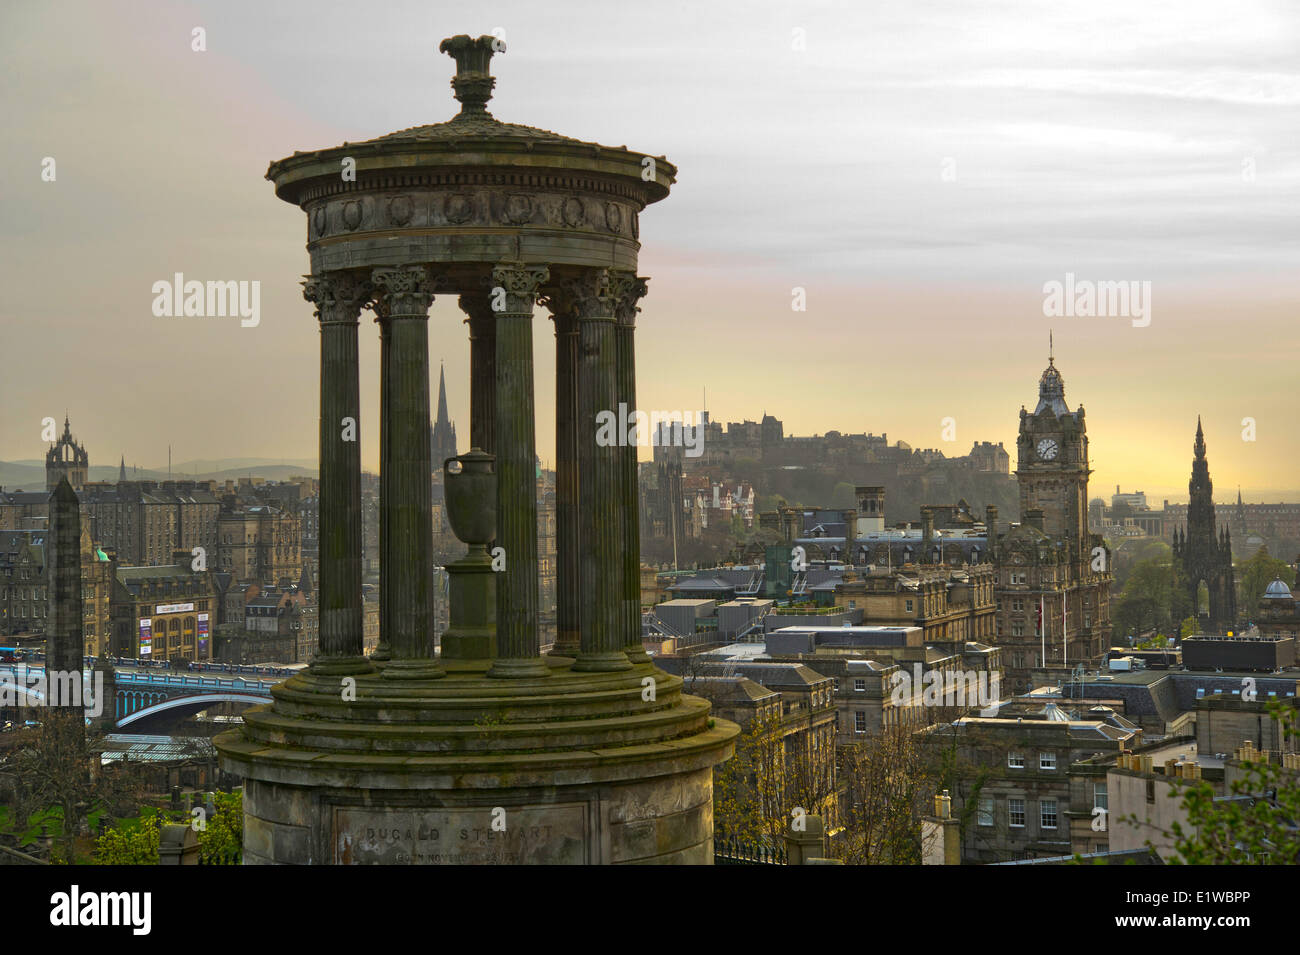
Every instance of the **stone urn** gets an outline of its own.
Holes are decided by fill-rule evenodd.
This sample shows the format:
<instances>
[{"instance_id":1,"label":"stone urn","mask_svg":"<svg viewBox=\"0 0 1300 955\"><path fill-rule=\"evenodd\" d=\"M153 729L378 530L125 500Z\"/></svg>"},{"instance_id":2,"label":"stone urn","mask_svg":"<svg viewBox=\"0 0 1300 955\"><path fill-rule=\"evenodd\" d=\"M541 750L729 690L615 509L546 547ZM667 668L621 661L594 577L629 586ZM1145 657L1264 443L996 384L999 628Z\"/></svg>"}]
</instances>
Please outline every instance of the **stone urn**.
<instances>
[{"instance_id":1,"label":"stone urn","mask_svg":"<svg viewBox=\"0 0 1300 955\"><path fill-rule=\"evenodd\" d=\"M475 549L485 547L496 537L496 499L497 479L494 456L476 448L464 454L449 458L444 463L446 512L449 522L458 539Z\"/></svg>"}]
</instances>

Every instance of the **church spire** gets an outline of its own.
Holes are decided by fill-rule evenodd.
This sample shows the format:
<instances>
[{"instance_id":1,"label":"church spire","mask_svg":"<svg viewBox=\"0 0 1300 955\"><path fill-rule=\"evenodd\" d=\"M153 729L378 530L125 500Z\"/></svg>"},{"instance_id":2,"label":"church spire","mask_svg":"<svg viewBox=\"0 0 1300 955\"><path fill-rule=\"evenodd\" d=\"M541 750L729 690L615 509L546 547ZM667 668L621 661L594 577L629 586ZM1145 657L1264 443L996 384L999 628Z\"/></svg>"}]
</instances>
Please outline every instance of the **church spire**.
<instances>
[{"instance_id":1,"label":"church spire","mask_svg":"<svg viewBox=\"0 0 1300 955\"><path fill-rule=\"evenodd\" d=\"M119 473L119 482L127 481L127 477L125 469L124 454L122 454Z\"/></svg>"},{"instance_id":2,"label":"church spire","mask_svg":"<svg viewBox=\"0 0 1300 955\"><path fill-rule=\"evenodd\" d=\"M440 367L438 398L436 419L431 429L431 441L432 461L436 470L440 470L445 460L458 454L455 425L450 421L447 402L445 382L445 367Z\"/></svg>"},{"instance_id":3,"label":"church spire","mask_svg":"<svg viewBox=\"0 0 1300 955\"><path fill-rule=\"evenodd\" d=\"M445 368L440 362L440 376L438 397L437 414L436 422L439 424L449 423L446 394L445 381Z\"/></svg>"}]
</instances>

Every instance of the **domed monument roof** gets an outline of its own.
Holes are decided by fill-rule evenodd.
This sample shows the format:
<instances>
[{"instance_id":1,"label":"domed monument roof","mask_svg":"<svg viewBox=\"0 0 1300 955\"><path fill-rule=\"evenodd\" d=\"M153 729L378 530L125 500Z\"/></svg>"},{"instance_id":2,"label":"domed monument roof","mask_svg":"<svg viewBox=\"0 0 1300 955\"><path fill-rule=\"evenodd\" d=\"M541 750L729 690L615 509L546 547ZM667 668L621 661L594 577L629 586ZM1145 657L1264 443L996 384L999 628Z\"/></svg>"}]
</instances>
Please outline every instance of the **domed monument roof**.
<instances>
[{"instance_id":1,"label":"domed monument roof","mask_svg":"<svg viewBox=\"0 0 1300 955\"><path fill-rule=\"evenodd\" d=\"M296 203L308 199L324 177L338 181L342 159L354 158L358 172L382 172L407 175L434 167L498 167L516 174L522 166L541 174L548 170L570 173L579 171L617 180L635 192L642 205L664 199L675 180L676 168L662 156L652 157L621 146L612 147L560 135L552 131L499 121L486 108L496 82L488 70L492 55L505 52L505 43L491 36L460 35L443 40L439 49L455 58L458 70L451 82L455 97L461 104L461 112L446 122L414 126L371 139L293 155L271 163L266 178L274 182L278 197Z\"/></svg>"},{"instance_id":2,"label":"domed monument roof","mask_svg":"<svg viewBox=\"0 0 1300 955\"><path fill-rule=\"evenodd\" d=\"M1263 599L1292 599L1293 595L1286 583L1282 581L1279 577L1269 584L1263 595Z\"/></svg>"}]
</instances>

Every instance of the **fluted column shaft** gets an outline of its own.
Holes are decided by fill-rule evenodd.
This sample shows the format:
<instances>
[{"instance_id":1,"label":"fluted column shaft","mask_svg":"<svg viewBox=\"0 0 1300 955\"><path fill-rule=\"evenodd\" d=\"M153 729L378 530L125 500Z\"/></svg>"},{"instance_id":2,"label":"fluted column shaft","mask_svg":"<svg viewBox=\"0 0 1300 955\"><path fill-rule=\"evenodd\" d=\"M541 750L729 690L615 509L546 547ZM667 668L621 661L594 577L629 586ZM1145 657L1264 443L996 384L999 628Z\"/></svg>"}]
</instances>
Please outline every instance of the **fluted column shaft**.
<instances>
[{"instance_id":1,"label":"fluted column shaft","mask_svg":"<svg viewBox=\"0 0 1300 955\"><path fill-rule=\"evenodd\" d=\"M579 495L581 482L578 458L578 435L577 372L579 337L576 320L570 311L561 308L555 312L556 336L556 505L557 587L557 639L553 652L558 655L575 656L580 649L580 631Z\"/></svg>"},{"instance_id":2,"label":"fluted column shaft","mask_svg":"<svg viewBox=\"0 0 1300 955\"><path fill-rule=\"evenodd\" d=\"M471 387L470 391L471 409L471 447L494 454L493 446L496 412L496 316L492 309L488 295L480 293L467 293L460 296L459 306L467 315L470 337Z\"/></svg>"},{"instance_id":3,"label":"fluted column shaft","mask_svg":"<svg viewBox=\"0 0 1300 955\"><path fill-rule=\"evenodd\" d=\"M371 277L377 294L376 304L386 331L387 359L381 387L381 416L387 425L381 429L381 543L381 582L387 582L387 602L381 601L381 631L386 632L392 658L383 672L386 678L429 678L443 675L434 661L432 527L429 364L428 359L428 310L433 298L429 271L422 266L376 269Z\"/></svg>"},{"instance_id":4,"label":"fluted column shaft","mask_svg":"<svg viewBox=\"0 0 1300 955\"><path fill-rule=\"evenodd\" d=\"M536 470L532 324L533 307L540 287L550 274L545 267L505 262L492 270L489 300L495 319L495 428L492 436L498 479L497 546L504 549L505 566L497 581L497 623L498 657L487 675L505 678L543 677L550 672L539 654Z\"/></svg>"},{"instance_id":5,"label":"fluted column shaft","mask_svg":"<svg viewBox=\"0 0 1300 955\"><path fill-rule=\"evenodd\" d=\"M579 469L581 476L581 506L579 512L579 551L581 590L581 627L580 650L574 669L582 671L623 670L631 666L625 651L626 640L622 624L622 582L624 575L620 498L619 422L609 428L608 415L618 416L616 319L608 269L592 269L567 285L573 301L578 327L578 399L577 438Z\"/></svg>"},{"instance_id":6,"label":"fluted column shaft","mask_svg":"<svg viewBox=\"0 0 1300 955\"><path fill-rule=\"evenodd\" d=\"M381 505L378 512L378 533L380 557L379 602L379 616L380 624L377 645L370 657L371 661L384 662L391 660L392 654L389 642L389 631L384 622L392 620L390 605L392 580L382 572L386 558L385 543L393 538L388 525L389 511L382 506L383 501L393 499L390 482L393 476L392 469L383 467L383 449L390 444L389 434L390 420L383 410L390 381L390 368L391 337L389 333L389 324L383 317L383 307L381 302L373 299L369 304L374 308L380 333L380 427L381 467L379 479Z\"/></svg>"},{"instance_id":7,"label":"fluted column shaft","mask_svg":"<svg viewBox=\"0 0 1300 955\"><path fill-rule=\"evenodd\" d=\"M628 441L615 448L619 474L619 526L623 565L620 619L625 651L633 663L650 663L641 636L640 589L640 556L638 472L638 445ZM631 416L636 410L636 390L634 337L637 302L647 291L646 279L637 277L629 272L611 272L611 289L616 319L617 406Z\"/></svg>"},{"instance_id":8,"label":"fluted column shaft","mask_svg":"<svg viewBox=\"0 0 1300 955\"><path fill-rule=\"evenodd\" d=\"M371 293L368 281L343 271L310 276L303 284L304 297L315 304L321 334L319 452L320 477L319 512L319 649L312 663L313 672L356 673L371 669L364 656L362 592L362 536L358 328L360 311Z\"/></svg>"}]
</instances>

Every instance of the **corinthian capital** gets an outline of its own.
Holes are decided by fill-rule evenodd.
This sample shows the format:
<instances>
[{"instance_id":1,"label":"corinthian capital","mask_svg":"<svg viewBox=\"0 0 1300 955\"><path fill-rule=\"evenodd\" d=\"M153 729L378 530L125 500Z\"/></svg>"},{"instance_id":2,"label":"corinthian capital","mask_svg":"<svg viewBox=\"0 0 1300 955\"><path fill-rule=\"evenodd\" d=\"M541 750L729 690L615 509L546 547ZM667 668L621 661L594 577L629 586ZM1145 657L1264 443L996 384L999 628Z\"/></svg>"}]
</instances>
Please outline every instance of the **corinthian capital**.
<instances>
[{"instance_id":1,"label":"corinthian capital","mask_svg":"<svg viewBox=\"0 0 1300 955\"><path fill-rule=\"evenodd\" d=\"M492 286L489 291L489 300L494 313L531 313L540 287L549 277L549 269L544 266L526 265L522 263L503 263L493 268L491 275Z\"/></svg>"},{"instance_id":2,"label":"corinthian capital","mask_svg":"<svg viewBox=\"0 0 1300 955\"><path fill-rule=\"evenodd\" d=\"M333 271L306 276L302 282L304 298L315 305L315 316L321 323L339 323L356 322L361 311L373 294L371 283L358 273L343 271Z\"/></svg>"},{"instance_id":3,"label":"corinthian capital","mask_svg":"<svg viewBox=\"0 0 1300 955\"><path fill-rule=\"evenodd\" d=\"M640 277L631 272L610 270L610 294L613 300L614 313L620 325L635 326L635 315L642 309L636 303L647 294L649 278Z\"/></svg>"},{"instance_id":4,"label":"corinthian capital","mask_svg":"<svg viewBox=\"0 0 1300 955\"><path fill-rule=\"evenodd\" d=\"M578 277L561 280L553 295L546 301L555 314L580 320L609 319L613 317L614 299L611 293L610 269L585 269Z\"/></svg>"},{"instance_id":5,"label":"corinthian capital","mask_svg":"<svg viewBox=\"0 0 1300 955\"><path fill-rule=\"evenodd\" d=\"M380 317L407 316L425 317L433 300L435 281L426 267L412 265L397 267L375 269L372 275L375 297L371 303Z\"/></svg>"}]
</instances>

